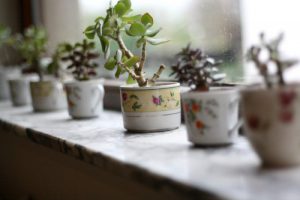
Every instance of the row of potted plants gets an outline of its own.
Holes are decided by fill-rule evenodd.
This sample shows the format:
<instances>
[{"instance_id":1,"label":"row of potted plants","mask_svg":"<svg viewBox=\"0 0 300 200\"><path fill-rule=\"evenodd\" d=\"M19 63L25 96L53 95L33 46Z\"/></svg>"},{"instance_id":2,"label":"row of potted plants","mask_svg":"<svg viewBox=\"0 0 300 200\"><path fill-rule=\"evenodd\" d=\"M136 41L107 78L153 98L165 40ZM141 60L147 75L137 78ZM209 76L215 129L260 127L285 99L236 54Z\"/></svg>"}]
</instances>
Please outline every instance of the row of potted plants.
<instances>
[{"instance_id":1,"label":"row of potted plants","mask_svg":"<svg viewBox=\"0 0 300 200\"><path fill-rule=\"evenodd\" d=\"M114 71L116 78L126 75L128 84L120 87L120 96L125 130L136 132L147 132L171 130L179 127L181 122L181 106L183 109L189 141L195 144L205 146L231 144L238 135L238 129L243 121L238 117L240 97L238 87L216 87L216 83L221 81L226 75L218 73L218 66L222 63L210 57L199 49L192 49L190 44L178 54L178 62L172 67L173 73L181 84L190 86L190 92L180 93L180 84L175 82L158 82L159 77L166 67L162 64L150 78L145 75L144 69L146 57L146 46L151 45L158 45L169 41L156 38L162 28L154 29L154 19L149 13L132 15L132 9L130 0L119 0L117 4L108 8L105 16L101 16L95 19L94 24L86 28L84 32L86 37L92 41L97 36L106 59L104 67L108 70ZM243 116L247 136L265 165L274 166L287 166L300 164L298 130L298 88L296 84L286 86L283 74L284 69L295 64L296 60L283 60L279 48L282 36L268 42L261 34L261 44L250 48L248 55L250 61L254 62L265 81L266 87L252 87L241 92L241 97ZM61 62L66 63L68 71L72 74L75 81L70 81L63 84L67 94L67 101L70 115L74 118L87 118L99 116L103 108L104 91L101 80L97 79L97 63L93 61L99 56L95 51L95 43L87 40L72 45L67 43L60 44L52 57L52 61L48 66L48 72L57 78L44 77L44 72L40 62L41 57L46 47L46 35L44 31L38 28L27 29L23 37L15 37L11 42L20 50L28 65L24 71L37 73L40 81L30 82L30 89L34 111L49 111L65 108L66 104L62 82L57 80L62 70ZM10 80L13 105L23 105L29 103L28 79ZM140 51L139 55L131 51L126 45L123 39L124 34L136 39L136 46ZM278 68L276 74L272 75L269 69L270 65L274 65ZM112 43L116 44L117 50L113 53L110 47ZM260 54L268 52L267 59L263 60Z\"/></svg>"}]
</instances>

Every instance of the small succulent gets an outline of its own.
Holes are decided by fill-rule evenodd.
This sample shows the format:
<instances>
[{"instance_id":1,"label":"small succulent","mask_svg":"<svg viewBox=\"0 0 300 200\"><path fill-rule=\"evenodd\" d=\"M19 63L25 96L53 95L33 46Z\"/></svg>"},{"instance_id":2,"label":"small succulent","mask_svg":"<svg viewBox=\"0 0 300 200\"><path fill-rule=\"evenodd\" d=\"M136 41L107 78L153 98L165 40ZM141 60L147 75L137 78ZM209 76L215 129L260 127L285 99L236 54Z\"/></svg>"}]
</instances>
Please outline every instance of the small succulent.
<instances>
[{"instance_id":1,"label":"small succulent","mask_svg":"<svg viewBox=\"0 0 300 200\"><path fill-rule=\"evenodd\" d=\"M260 37L260 45L254 45L248 50L247 55L247 59L255 64L257 69L259 70L261 76L263 76L265 84L266 84L267 88L272 88L276 84L282 86L286 84L283 74L284 70L298 63L298 61L294 59L283 59L280 51L279 50L279 46L283 39L283 34L281 34L276 38L267 42L265 39L265 34L261 32ZM272 64L276 66L276 74L271 74L269 69ZM263 59L263 54L265 54L267 58Z\"/></svg>"},{"instance_id":2,"label":"small succulent","mask_svg":"<svg viewBox=\"0 0 300 200\"><path fill-rule=\"evenodd\" d=\"M154 45L158 45L166 42L169 40L153 38L161 31L161 28L153 29L154 21L153 17L149 13L132 15L131 0L119 0L115 6L110 5L110 6L107 10L106 16L101 16L95 19L95 23L92 25L87 27L84 32L87 38L94 39L95 35L99 38L102 48L103 53L107 59L105 66L106 69L112 71L116 69L115 76L117 79L122 74L127 73L128 77L127 82L130 83L136 81L140 87L154 85L157 80L164 69L164 65L161 65L155 74L149 79L145 77L144 67L146 56L146 48L147 44ZM134 55L127 47L123 39L123 33L128 35L129 37L136 38L136 44L137 48L141 48L141 55L139 56ZM111 51L110 48L112 42L117 43L118 49L114 54L115 55L110 56Z\"/></svg>"},{"instance_id":3,"label":"small succulent","mask_svg":"<svg viewBox=\"0 0 300 200\"><path fill-rule=\"evenodd\" d=\"M30 28L26 29L24 35L19 35L21 34L16 35L13 40L12 39L14 45L20 52L25 61L25 62L30 66L22 71L24 72L33 72L38 74L40 80L43 80L44 74L44 70L41 65L40 61L46 51L47 37L46 31L42 28L38 27L28 27Z\"/></svg>"},{"instance_id":4,"label":"small succulent","mask_svg":"<svg viewBox=\"0 0 300 200\"><path fill-rule=\"evenodd\" d=\"M93 42L88 42L88 41L84 39L81 43L77 43L73 45L69 44L65 44L64 47L64 51L66 55L60 59L65 62L70 62L69 67L68 65L67 69L71 70L72 73L75 79L81 81L88 80L92 77L90 76L95 76L97 75L95 69L99 65L95 62L92 61L98 57L100 55L92 51L95 49L95 43Z\"/></svg>"},{"instance_id":5,"label":"small succulent","mask_svg":"<svg viewBox=\"0 0 300 200\"><path fill-rule=\"evenodd\" d=\"M6 27L7 26L0 25L0 47L8 41L11 35L11 31L10 28Z\"/></svg>"},{"instance_id":6,"label":"small succulent","mask_svg":"<svg viewBox=\"0 0 300 200\"><path fill-rule=\"evenodd\" d=\"M169 75L171 76L175 75L175 77L180 83L189 85L193 91L208 91L211 84L222 80L225 76L225 74L218 74L218 67L223 61L216 61L212 58L207 55L199 49L192 49L190 44L188 44L187 47L182 49L182 51L177 54L178 59L176 64L171 67L173 72Z\"/></svg>"}]
</instances>

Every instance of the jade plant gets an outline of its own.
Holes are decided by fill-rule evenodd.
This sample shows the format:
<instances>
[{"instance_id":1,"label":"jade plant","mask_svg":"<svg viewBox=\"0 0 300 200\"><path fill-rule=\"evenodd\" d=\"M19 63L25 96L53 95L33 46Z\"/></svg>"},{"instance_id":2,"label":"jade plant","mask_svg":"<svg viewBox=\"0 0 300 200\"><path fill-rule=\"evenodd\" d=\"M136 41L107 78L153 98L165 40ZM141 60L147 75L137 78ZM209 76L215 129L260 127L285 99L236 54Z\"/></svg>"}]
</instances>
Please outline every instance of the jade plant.
<instances>
[{"instance_id":1,"label":"jade plant","mask_svg":"<svg viewBox=\"0 0 300 200\"><path fill-rule=\"evenodd\" d=\"M89 80L92 76L96 76L97 74L95 70L98 66L97 62L92 61L98 57L100 55L94 52L95 48L95 44L94 42L90 42L84 39L81 43L77 43L73 45L69 44L64 44L63 51L66 55L61 58L62 61L70 63L67 68L67 69L71 70L72 73L75 79L79 81Z\"/></svg>"},{"instance_id":2,"label":"jade plant","mask_svg":"<svg viewBox=\"0 0 300 200\"><path fill-rule=\"evenodd\" d=\"M16 47L20 52L26 63L29 65L28 68L24 69L24 73L28 72L32 73L37 73L39 77L39 80L42 81L44 77L44 70L40 62L41 59L44 55L46 51L47 37L46 32L43 28L37 27L31 27L27 29L26 28L24 35L17 35L14 40L16 40L14 42Z\"/></svg>"},{"instance_id":3,"label":"jade plant","mask_svg":"<svg viewBox=\"0 0 300 200\"><path fill-rule=\"evenodd\" d=\"M84 32L87 38L92 39L96 36L99 38L103 52L107 60L105 67L108 70L116 70L115 77L118 78L122 74L127 73L128 77L127 82L130 83L136 81L140 87L149 86L154 85L158 78L159 78L165 67L164 65L161 65L155 74L150 78L145 77L144 67L146 58L146 47L148 44L153 45L158 45L166 42L169 40L154 38L161 30L161 28L154 29L154 19L149 13L132 15L131 0L119 0L115 6L110 5L106 12L105 16L97 17L93 25L87 27ZM131 38L135 38L137 47L141 52L139 56L135 55L131 50L129 50L124 41L124 34ZM110 48L112 41L119 47L114 54L110 56L111 51Z\"/></svg>"},{"instance_id":4,"label":"jade plant","mask_svg":"<svg viewBox=\"0 0 300 200\"><path fill-rule=\"evenodd\" d=\"M193 91L208 91L210 86L214 83L222 80L226 76L223 74L218 74L218 67L223 61L217 61L205 54L202 50L198 49L192 49L190 44L188 44L187 47L182 49L177 55L178 59L176 64L171 67L173 72L169 75L171 76L175 75L175 77L180 83L189 85Z\"/></svg>"},{"instance_id":5,"label":"jade plant","mask_svg":"<svg viewBox=\"0 0 300 200\"><path fill-rule=\"evenodd\" d=\"M283 39L283 34L281 34L273 40L266 41L264 33L260 33L260 45L253 45L248 51L247 56L248 60L254 63L260 74L264 79L265 84L267 88L272 88L274 85L283 86L286 84L283 74L284 70L296 64L299 61L292 59L283 59L280 50L279 52L279 47ZM276 69L275 75L270 72L270 68L275 65Z\"/></svg>"}]
</instances>

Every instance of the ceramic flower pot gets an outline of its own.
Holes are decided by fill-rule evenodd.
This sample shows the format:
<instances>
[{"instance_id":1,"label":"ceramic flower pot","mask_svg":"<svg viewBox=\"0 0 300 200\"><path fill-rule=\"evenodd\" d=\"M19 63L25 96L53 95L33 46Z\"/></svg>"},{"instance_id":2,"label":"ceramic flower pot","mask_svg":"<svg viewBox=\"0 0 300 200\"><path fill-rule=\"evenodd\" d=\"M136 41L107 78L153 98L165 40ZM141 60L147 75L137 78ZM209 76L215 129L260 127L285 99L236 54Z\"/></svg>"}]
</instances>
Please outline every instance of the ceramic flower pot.
<instances>
[{"instance_id":1,"label":"ceramic flower pot","mask_svg":"<svg viewBox=\"0 0 300 200\"><path fill-rule=\"evenodd\" d=\"M34 81L30 82L30 87L32 102L32 104L34 111L39 112L53 111L60 110L68 108L67 107L66 95L61 82L54 80L48 80L46 81Z\"/></svg>"},{"instance_id":2,"label":"ceramic flower pot","mask_svg":"<svg viewBox=\"0 0 300 200\"><path fill-rule=\"evenodd\" d=\"M65 84L65 88L67 93L68 107L69 115L74 118L87 118L98 117L102 111L103 109L104 87L103 89L102 81L98 80L91 80L89 81L76 81L68 83Z\"/></svg>"},{"instance_id":3,"label":"ceramic flower pot","mask_svg":"<svg viewBox=\"0 0 300 200\"><path fill-rule=\"evenodd\" d=\"M12 69L1 69L0 74L0 100L8 100L10 97L9 85L8 81L10 78L14 78L19 76L20 72L21 71L14 68Z\"/></svg>"},{"instance_id":4,"label":"ceramic flower pot","mask_svg":"<svg viewBox=\"0 0 300 200\"><path fill-rule=\"evenodd\" d=\"M31 102L30 90L29 85L30 79L26 78L21 78L17 79L13 79L9 80L9 87L11 100L13 105L16 106L22 106L30 104Z\"/></svg>"},{"instance_id":5,"label":"ceramic flower pot","mask_svg":"<svg viewBox=\"0 0 300 200\"><path fill-rule=\"evenodd\" d=\"M242 108L245 121L245 131L254 149L261 159L264 166L273 167L280 167L298 165L300 164L300 87L295 85L280 88L268 89L253 89L242 91Z\"/></svg>"},{"instance_id":6,"label":"ceramic flower pot","mask_svg":"<svg viewBox=\"0 0 300 200\"><path fill-rule=\"evenodd\" d=\"M224 89L217 88L206 92L190 92L184 93L182 98L185 121L186 126L188 135L188 140L196 145L206 146L223 145L229 144L233 143L238 134L238 129L240 125L238 118L239 99L239 95L237 89Z\"/></svg>"},{"instance_id":7,"label":"ceramic flower pot","mask_svg":"<svg viewBox=\"0 0 300 200\"><path fill-rule=\"evenodd\" d=\"M136 85L126 85L120 87L121 95L121 103L123 116L124 126L128 131L141 132L148 132L163 131L175 129L179 127L181 122L180 95L180 83L175 83L170 82L168 83L159 83L155 86L149 87L139 87Z\"/></svg>"}]
</instances>

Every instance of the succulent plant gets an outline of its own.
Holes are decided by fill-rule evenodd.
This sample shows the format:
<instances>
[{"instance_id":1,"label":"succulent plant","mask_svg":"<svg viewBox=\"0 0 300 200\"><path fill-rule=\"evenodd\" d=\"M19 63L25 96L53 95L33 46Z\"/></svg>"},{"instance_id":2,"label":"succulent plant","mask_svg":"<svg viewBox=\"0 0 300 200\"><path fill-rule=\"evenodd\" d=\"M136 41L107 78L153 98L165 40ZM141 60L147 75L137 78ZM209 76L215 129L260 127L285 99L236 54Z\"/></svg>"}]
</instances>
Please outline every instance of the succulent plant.
<instances>
[{"instance_id":1,"label":"succulent plant","mask_svg":"<svg viewBox=\"0 0 300 200\"><path fill-rule=\"evenodd\" d=\"M202 50L198 49L192 49L190 44L188 44L187 47L182 49L182 51L177 54L178 59L176 64L171 67L173 72L169 75L171 76L175 75L175 77L180 83L189 85L193 91L208 91L211 84L222 80L226 75L218 73L218 67L223 61L216 61L212 58L205 54Z\"/></svg>"},{"instance_id":2,"label":"succulent plant","mask_svg":"<svg viewBox=\"0 0 300 200\"><path fill-rule=\"evenodd\" d=\"M67 69L71 70L72 73L75 79L81 81L88 80L92 77L90 76L95 76L97 75L95 69L99 65L95 62L92 61L98 57L99 57L99 54L98 54L93 51L95 48L95 43L93 42L88 42L88 41L84 39L81 43L77 43L73 45L69 44L64 44L64 50L63 50L66 54L65 56L60 59L65 62L70 62L69 67L68 65Z\"/></svg>"},{"instance_id":3,"label":"succulent plant","mask_svg":"<svg viewBox=\"0 0 300 200\"><path fill-rule=\"evenodd\" d=\"M20 52L25 61L25 62L30 66L22 71L27 72L33 72L38 74L40 80L43 80L44 74L44 70L41 65L40 61L46 51L47 37L46 31L42 28L33 26L26 29L24 35L19 35L21 34L16 35L13 40L12 39L14 45Z\"/></svg>"},{"instance_id":4,"label":"succulent plant","mask_svg":"<svg viewBox=\"0 0 300 200\"><path fill-rule=\"evenodd\" d=\"M276 38L267 42L265 39L265 34L261 32L260 37L260 45L254 45L248 50L247 55L247 59L255 64L256 68L259 70L260 74L264 79L265 85L266 83L267 88L272 88L274 84L281 86L286 84L283 74L284 70L296 64L298 61L294 59L283 59L280 51L279 50L279 46L283 39L283 34L281 34ZM270 74L270 66L275 64L276 68L276 74ZM263 58L263 54L266 55L266 58Z\"/></svg>"},{"instance_id":5,"label":"succulent plant","mask_svg":"<svg viewBox=\"0 0 300 200\"><path fill-rule=\"evenodd\" d=\"M9 39L11 35L11 31L10 28L6 27L7 26L0 25L0 47L5 43L6 43L8 39Z\"/></svg>"},{"instance_id":6,"label":"succulent plant","mask_svg":"<svg viewBox=\"0 0 300 200\"><path fill-rule=\"evenodd\" d=\"M144 67L146 56L146 48L147 44L154 45L158 45L166 42L169 40L153 38L161 31L161 28L153 29L154 22L153 18L149 13L132 15L131 0L119 0L115 6L110 5L106 12L106 16L101 16L95 19L95 23L92 25L87 27L84 32L87 38L94 39L95 35L99 38L103 51L107 60L105 67L108 70L116 70L115 77L118 78L121 74L128 73L128 77L127 82L130 83L136 81L140 87L154 85L157 80L164 69L164 65L161 65L156 73L149 79L145 77ZM139 56L134 55L127 47L123 39L123 34L125 33L130 37L136 38L136 44L137 48L141 48L141 55ZM117 43L118 49L113 56L110 56L110 51L111 42Z\"/></svg>"}]
</instances>

